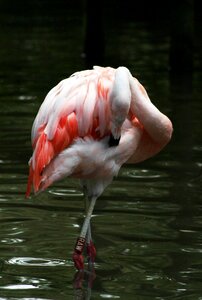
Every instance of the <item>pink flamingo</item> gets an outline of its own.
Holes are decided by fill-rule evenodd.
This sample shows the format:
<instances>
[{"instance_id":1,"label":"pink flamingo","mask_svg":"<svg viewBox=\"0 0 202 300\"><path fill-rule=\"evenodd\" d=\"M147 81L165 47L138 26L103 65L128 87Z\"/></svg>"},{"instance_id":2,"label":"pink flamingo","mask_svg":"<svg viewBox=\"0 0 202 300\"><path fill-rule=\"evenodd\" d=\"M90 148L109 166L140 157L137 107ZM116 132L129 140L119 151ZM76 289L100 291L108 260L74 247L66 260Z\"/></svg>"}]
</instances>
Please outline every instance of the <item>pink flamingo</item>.
<instances>
[{"instance_id":1,"label":"pink flamingo","mask_svg":"<svg viewBox=\"0 0 202 300\"><path fill-rule=\"evenodd\" d=\"M122 66L116 69L109 67L95 67L91 70L87 70L75 73L67 79L63 80L49 92L41 106L32 127L32 138L33 154L29 162L30 168L26 196L30 196L32 185L35 193L43 191L56 181L68 176L79 178L85 195L86 215L81 232L74 249L73 258L76 268L80 270L84 268L84 260L82 254L85 245L90 262L94 262L96 251L91 237L90 220L97 199L118 173L122 165L126 163L138 163L158 153L170 140L172 133L172 122L152 104L143 86L133 77L128 69Z\"/></svg>"}]
</instances>

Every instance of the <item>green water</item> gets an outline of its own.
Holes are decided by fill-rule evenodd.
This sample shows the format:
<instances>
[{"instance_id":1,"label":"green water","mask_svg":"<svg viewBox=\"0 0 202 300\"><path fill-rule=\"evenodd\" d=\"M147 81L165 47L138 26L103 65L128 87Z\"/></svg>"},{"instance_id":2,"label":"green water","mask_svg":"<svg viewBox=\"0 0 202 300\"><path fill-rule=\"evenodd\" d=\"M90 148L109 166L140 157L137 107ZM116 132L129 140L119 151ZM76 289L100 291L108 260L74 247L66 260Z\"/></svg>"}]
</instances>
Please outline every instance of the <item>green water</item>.
<instances>
[{"instance_id":1,"label":"green water","mask_svg":"<svg viewBox=\"0 0 202 300\"><path fill-rule=\"evenodd\" d=\"M201 72L197 70L181 79L171 78L167 69L169 42L167 32L163 35L158 27L151 30L143 23L126 22L109 26L106 37L106 64L111 66L126 65L141 81L147 89L154 103L171 118L174 126L174 134L171 143L156 157L136 166L122 168L120 174L97 202L92 221L93 238L98 251L95 267L96 276L90 291L89 283L92 279L87 272L83 280L83 290L76 289L76 272L71 259L72 251L82 223L84 211L83 196L76 181L67 179L55 185L36 197L26 200L25 195L28 168L27 163L31 154L30 134L32 123L40 104L51 87L75 71L87 68L81 55L83 48L83 21L80 15L74 14L55 18L54 13L49 16L38 13L27 18L7 12L3 17L0 32L0 165L0 299L57 299L124 299L131 300L163 299L202 300L202 204L201 199L202 165L201 118L202 112L201 89Z\"/></svg>"}]
</instances>

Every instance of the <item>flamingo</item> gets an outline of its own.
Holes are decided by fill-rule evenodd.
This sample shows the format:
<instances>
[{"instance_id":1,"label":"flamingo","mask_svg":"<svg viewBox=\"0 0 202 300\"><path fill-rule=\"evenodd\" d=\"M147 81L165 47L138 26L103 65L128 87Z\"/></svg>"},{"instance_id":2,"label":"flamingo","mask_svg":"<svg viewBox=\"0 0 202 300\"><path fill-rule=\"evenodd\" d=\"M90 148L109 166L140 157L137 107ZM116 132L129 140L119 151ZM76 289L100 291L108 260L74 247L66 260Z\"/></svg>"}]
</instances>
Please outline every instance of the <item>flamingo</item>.
<instances>
[{"instance_id":1,"label":"flamingo","mask_svg":"<svg viewBox=\"0 0 202 300\"><path fill-rule=\"evenodd\" d=\"M93 70L86 70L75 73L68 78L63 80L50 91L42 104L34 121L31 134L32 140L33 154L29 161L29 173L26 196L30 196L32 186L35 194L43 191L55 182L65 177L73 177L79 179L82 187L85 198L86 216L79 236L76 242L72 258L77 269L84 270L84 264L83 251L86 246L89 262L95 263L96 250L92 240L90 222L91 217L97 199L118 173L123 164L134 164L147 159L158 153L170 140L172 135L172 124L168 117L159 111L152 103L145 89L136 78L134 78L126 67L115 68L94 66Z\"/></svg>"}]
</instances>

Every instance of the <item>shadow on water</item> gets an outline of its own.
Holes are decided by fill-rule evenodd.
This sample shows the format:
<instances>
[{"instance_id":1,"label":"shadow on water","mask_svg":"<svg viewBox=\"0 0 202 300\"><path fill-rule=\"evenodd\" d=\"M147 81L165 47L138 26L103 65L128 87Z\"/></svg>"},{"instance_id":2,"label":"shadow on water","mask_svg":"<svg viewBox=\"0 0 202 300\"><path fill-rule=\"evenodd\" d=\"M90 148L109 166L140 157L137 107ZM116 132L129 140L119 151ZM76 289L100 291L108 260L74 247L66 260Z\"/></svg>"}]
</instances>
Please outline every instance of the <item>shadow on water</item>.
<instances>
[{"instance_id":1,"label":"shadow on water","mask_svg":"<svg viewBox=\"0 0 202 300\"><path fill-rule=\"evenodd\" d=\"M120 64L128 66L144 85L155 104L172 119L174 126L174 133L172 141L168 147L157 156L136 166L124 167L118 176L97 203L92 222L94 240L98 251L94 272L89 272L86 264L86 273L76 273L71 259L73 247L82 223L84 213L83 198L76 181L68 179L57 184L44 193L28 200L24 199L28 169L27 162L31 154L30 129L35 115L48 90L63 78L78 70L85 69L87 63L83 58L85 34L83 30L84 21L82 11L70 6L67 14L62 10L54 7L50 0L50 9L47 13L44 5L36 1L36 5L23 6L23 11L16 13L15 3L11 10L5 8L7 4L2 1L6 13L2 15L0 33L1 40L0 57L0 227L0 299L125 299L129 300L164 299L200 300L202 293L201 283L202 277L202 212L201 199L202 168L201 120L202 107L201 100L201 72L199 55L195 54L196 69L179 74L168 70L170 38L166 22L161 21L160 27L154 23L148 24L139 19L136 23L130 18L106 19L104 25L105 48L100 56L106 65L116 66Z\"/></svg>"}]
</instances>

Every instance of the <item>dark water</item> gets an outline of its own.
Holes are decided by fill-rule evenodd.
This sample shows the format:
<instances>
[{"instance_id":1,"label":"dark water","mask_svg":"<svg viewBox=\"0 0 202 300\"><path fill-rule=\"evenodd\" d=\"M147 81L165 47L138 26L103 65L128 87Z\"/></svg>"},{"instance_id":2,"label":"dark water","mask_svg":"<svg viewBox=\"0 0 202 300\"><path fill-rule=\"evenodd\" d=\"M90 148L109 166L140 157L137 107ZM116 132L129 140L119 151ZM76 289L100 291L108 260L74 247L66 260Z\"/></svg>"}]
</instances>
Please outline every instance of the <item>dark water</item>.
<instances>
[{"instance_id":1,"label":"dark water","mask_svg":"<svg viewBox=\"0 0 202 300\"><path fill-rule=\"evenodd\" d=\"M198 69L192 74L170 79L167 68L169 44L169 38L165 27L164 35L158 27L151 29L143 23L126 22L109 26L106 38L106 64L111 66L126 65L144 84L155 104L172 119L174 126L174 136L169 146L156 157L136 166L122 169L119 176L107 190L97 203L92 222L94 240L98 251L95 267L96 275L94 281L91 275L86 273L83 280L83 290L75 289L77 275L71 259L73 247L83 220L83 198L76 181L68 179L53 186L47 191L29 200L24 199L28 169L27 162L31 154L30 133L32 123L39 106L49 89L62 79L77 70L85 69L85 63L81 55L83 47L83 21L80 15L69 17L63 15L55 21L54 14L48 17L41 14L39 8L39 13L28 18L7 13L2 18L0 33L1 46L0 51L0 231L0 299L85 299L116 299L138 300L155 299L163 299L202 300L202 201L201 197L202 165L201 118L202 112L201 89L201 73ZM94 282L91 291L89 281Z\"/></svg>"}]
</instances>

